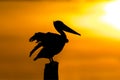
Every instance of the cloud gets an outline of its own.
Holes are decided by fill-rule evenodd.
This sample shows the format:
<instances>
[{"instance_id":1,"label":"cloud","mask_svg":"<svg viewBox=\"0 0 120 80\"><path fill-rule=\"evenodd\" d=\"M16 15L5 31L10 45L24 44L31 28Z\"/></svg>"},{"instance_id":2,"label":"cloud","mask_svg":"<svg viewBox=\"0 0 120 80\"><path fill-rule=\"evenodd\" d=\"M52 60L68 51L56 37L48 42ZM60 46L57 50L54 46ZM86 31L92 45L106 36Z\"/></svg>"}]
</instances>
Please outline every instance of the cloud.
<instances>
[{"instance_id":1,"label":"cloud","mask_svg":"<svg viewBox=\"0 0 120 80\"><path fill-rule=\"evenodd\" d=\"M0 43L3 42L13 42L21 40L21 37L20 36L8 35L0 35Z\"/></svg>"}]
</instances>

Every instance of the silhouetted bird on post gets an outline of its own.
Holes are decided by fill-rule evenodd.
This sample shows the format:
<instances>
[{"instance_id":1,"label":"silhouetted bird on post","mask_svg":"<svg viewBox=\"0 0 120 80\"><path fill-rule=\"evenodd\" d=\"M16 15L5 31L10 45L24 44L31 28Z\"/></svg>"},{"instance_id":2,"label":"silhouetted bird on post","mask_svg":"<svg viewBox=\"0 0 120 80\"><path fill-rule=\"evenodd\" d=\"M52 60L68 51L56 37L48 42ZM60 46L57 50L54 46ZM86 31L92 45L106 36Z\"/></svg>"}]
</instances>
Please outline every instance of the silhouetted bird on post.
<instances>
[{"instance_id":1,"label":"silhouetted bird on post","mask_svg":"<svg viewBox=\"0 0 120 80\"><path fill-rule=\"evenodd\" d=\"M34 61L38 59L39 58L48 58L50 61L51 62L53 61L53 57L60 52L63 48L66 42L67 44L68 40L65 33L64 32L64 31L72 33L77 35L81 35L80 34L66 26L62 21L54 21L53 23L55 28L60 34L53 33L49 32L45 33L39 32L34 34L29 40L31 42L36 40L37 42L35 43L38 43L30 53L30 57L34 52L35 51L42 46L43 47L42 49L34 59Z\"/></svg>"}]
</instances>

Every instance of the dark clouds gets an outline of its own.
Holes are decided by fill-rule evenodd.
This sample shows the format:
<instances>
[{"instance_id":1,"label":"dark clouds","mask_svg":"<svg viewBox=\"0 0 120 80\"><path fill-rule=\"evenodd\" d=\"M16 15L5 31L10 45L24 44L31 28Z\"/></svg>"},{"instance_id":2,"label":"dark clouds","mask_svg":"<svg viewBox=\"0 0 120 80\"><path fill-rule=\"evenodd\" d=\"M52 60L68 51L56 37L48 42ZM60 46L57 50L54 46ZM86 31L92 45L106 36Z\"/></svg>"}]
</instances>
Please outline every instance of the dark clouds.
<instances>
[{"instance_id":1,"label":"dark clouds","mask_svg":"<svg viewBox=\"0 0 120 80\"><path fill-rule=\"evenodd\" d=\"M14 42L18 41L17 42L22 40L24 39L20 37L22 36L17 35L19 36L15 35L10 35L6 34L8 35L0 35L0 43L3 42Z\"/></svg>"}]
</instances>

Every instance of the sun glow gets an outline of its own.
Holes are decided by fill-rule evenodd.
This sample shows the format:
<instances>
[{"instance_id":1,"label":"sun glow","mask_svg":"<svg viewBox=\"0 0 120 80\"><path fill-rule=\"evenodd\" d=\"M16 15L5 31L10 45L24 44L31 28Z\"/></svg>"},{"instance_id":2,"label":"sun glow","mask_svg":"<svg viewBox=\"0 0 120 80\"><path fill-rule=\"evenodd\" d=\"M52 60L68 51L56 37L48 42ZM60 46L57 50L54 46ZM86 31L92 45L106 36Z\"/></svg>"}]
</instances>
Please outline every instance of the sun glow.
<instances>
[{"instance_id":1,"label":"sun glow","mask_svg":"<svg viewBox=\"0 0 120 80\"><path fill-rule=\"evenodd\" d=\"M120 1L116 0L118 1L112 2L111 2L105 5L104 8L105 14L102 18L102 20L110 25L115 29L116 29L120 30Z\"/></svg>"}]
</instances>

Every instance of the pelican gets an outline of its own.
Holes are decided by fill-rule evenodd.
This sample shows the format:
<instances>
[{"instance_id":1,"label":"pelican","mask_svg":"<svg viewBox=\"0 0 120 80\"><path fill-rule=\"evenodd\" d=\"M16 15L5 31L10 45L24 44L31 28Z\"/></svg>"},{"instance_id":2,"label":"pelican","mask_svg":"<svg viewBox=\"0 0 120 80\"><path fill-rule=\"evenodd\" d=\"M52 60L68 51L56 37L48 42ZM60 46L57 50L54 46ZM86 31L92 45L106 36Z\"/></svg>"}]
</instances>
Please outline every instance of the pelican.
<instances>
[{"instance_id":1,"label":"pelican","mask_svg":"<svg viewBox=\"0 0 120 80\"><path fill-rule=\"evenodd\" d=\"M35 56L34 61L38 59L39 58L48 58L50 61L51 62L55 61L53 59L53 57L61 51L62 51L63 48L66 42L67 44L68 40L65 33L64 32L64 31L72 33L78 35L82 35L78 33L70 28L61 21L57 20L58 21L53 21L53 24L55 28L59 33L59 34L48 32L47 33L39 32L35 33L29 40L31 42L35 41L36 40L37 45L36 45L32 51L31 51L29 56L31 56L38 48L43 47L36 57Z\"/></svg>"}]
</instances>

